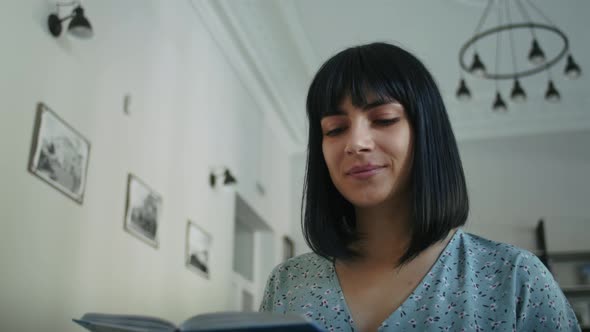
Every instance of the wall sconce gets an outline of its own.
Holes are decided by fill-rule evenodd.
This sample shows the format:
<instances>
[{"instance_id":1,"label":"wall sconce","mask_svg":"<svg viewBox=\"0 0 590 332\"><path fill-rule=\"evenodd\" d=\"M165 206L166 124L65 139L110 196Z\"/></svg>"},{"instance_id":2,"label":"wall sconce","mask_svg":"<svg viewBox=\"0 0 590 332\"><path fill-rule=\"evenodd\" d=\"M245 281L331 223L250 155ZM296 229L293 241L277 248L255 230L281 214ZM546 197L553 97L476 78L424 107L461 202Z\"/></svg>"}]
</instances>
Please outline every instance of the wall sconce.
<instances>
[{"instance_id":1,"label":"wall sconce","mask_svg":"<svg viewBox=\"0 0 590 332\"><path fill-rule=\"evenodd\" d=\"M215 172L216 171L211 171L209 177L209 182L211 187L214 188L216 185L219 177L223 176L223 186L231 186L236 184L237 182L236 178L232 175L229 169L225 167L224 167L220 169L222 170L221 171Z\"/></svg>"},{"instance_id":2,"label":"wall sconce","mask_svg":"<svg viewBox=\"0 0 590 332\"><path fill-rule=\"evenodd\" d=\"M75 36L82 39L90 39L93 35L92 26L84 14L84 10L78 1L74 1L69 3L56 3L58 9L56 13L52 13L48 18L48 26L49 30L54 37L60 36L62 29L62 22L71 19L71 20L68 26L68 31ZM60 19L59 16L59 8L64 6L75 6L70 15Z\"/></svg>"}]
</instances>

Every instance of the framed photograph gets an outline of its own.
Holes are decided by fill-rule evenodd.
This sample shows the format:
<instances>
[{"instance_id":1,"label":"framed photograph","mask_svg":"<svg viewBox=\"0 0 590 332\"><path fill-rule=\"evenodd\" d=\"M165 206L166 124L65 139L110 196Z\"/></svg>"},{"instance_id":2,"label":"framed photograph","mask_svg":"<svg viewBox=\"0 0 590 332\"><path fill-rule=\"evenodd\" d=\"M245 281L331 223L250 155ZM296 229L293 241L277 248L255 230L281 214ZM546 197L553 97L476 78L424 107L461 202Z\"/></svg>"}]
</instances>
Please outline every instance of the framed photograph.
<instances>
[{"instance_id":1,"label":"framed photograph","mask_svg":"<svg viewBox=\"0 0 590 332\"><path fill-rule=\"evenodd\" d=\"M284 236L283 239L283 261L285 261L293 257L294 257L295 253L294 248L294 242L288 236Z\"/></svg>"},{"instance_id":2,"label":"framed photograph","mask_svg":"<svg viewBox=\"0 0 590 332\"><path fill-rule=\"evenodd\" d=\"M33 136L29 160L28 171L38 177L78 203L82 205L85 190L87 169L90 152L90 142L58 116L43 103L39 103L37 106Z\"/></svg>"},{"instance_id":3,"label":"framed photograph","mask_svg":"<svg viewBox=\"0 0 590 332\"><path fill-rule=\"evenodd\" d=\"M186 239L185 262L187 267L208 279L209 279L209 261L211 244L212 240L211 236L196 224L190 221L187 222L186 235Z\"/></svg>"},{"instance_id":4,"label":"framed photograph","mask_svg":"<svg viewBox=\"0 0 590 332\"><path fill-rule=\"evenodd\" d=\"M128 177L126 207L124 229L128 232L156 248L158 248L159 244L157 233L160 222L160 216L162 205L162 199L160 195L153 190L133 174L129 174Z\"/></svg>"}]
</instances>

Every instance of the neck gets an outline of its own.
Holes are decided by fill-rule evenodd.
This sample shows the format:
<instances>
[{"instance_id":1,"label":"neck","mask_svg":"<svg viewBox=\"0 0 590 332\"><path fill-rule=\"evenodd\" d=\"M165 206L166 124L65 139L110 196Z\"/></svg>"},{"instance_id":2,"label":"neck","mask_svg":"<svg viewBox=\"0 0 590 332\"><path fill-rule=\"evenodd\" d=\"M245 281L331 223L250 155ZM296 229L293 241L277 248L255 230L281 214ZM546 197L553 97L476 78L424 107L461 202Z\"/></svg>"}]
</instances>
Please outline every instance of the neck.
<instances>
[{"instance_id":1,"label":"neck","mask_svg":"<svg viewBox=\"0 0 590 332\"><path fill-rule=\"evenodd\" d=\"M370 264L384 264L390 266L399 260L407 250L411 237L411 217L409 199L397 199L393 206L390 202L372 207L355 207L357 228L362 240L354 247L361 252L362 256L361 260L365 263Z\"/></svg>"}]
</instances>

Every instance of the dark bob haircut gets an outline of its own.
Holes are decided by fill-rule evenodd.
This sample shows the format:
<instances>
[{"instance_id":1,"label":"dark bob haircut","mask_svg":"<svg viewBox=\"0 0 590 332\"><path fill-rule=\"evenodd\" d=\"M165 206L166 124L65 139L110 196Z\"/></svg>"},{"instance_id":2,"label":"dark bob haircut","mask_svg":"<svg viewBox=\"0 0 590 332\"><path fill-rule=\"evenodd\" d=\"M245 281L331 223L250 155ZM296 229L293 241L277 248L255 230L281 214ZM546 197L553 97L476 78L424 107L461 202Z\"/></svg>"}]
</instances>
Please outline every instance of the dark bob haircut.
<instances>
[{"instance_id":1,"label":"dark bob haircut","mask_svg":"<svg viewBox=\"0 0 590 332\"><path fill-rule=\"evenodd\" d=\"M415 136L412 168L410 178L411 197L412 235L406 252L397 263L403 264L408 262L434 243L443 240L453 228L464 225L468 216L469 204L464 174L456 142L441 95L433 78L425 67L415 56L396 46L384 43L374 43L346 49L329 59L319 70L309 88L306 107L309 124L309 135L302 207L302 226L305 239L314 252L329 259L350 259L361 255L350 246L361 238L356 231L355 208L338 191L331 180L322 150L322 132L320 123L323 116L338 108L345 97L350 96L353 105L360 107L367 104L366 96L370 93L383 100L395 100L403 105Z\"/></svg>"}]
</instances>

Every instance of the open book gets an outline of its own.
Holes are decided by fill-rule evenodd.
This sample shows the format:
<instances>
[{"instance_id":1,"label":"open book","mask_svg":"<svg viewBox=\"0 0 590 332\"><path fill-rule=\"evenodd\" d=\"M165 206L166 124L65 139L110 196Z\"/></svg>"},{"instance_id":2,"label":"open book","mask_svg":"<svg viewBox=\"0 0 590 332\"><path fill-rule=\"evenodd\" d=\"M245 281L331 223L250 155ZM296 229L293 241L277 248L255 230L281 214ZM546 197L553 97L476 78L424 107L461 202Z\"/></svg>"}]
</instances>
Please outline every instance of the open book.
<instances>
[{"instance_id":1,"label":"open book","mask_svg":"<svg viewBox=\"0 0 590 332\"><path fill-rule=\"evenodd\" d=\"M255 332L283 331L288 332L320 332L324 330L301 316L262 312L221 312L219 313L210 313L193 316L177 326L170 322L153 317L126 315L87 313L81 318L72 320L91 331L98 332L202 332L233 331L240 332L244 331Z\"/></svg>"}]
</instances>

